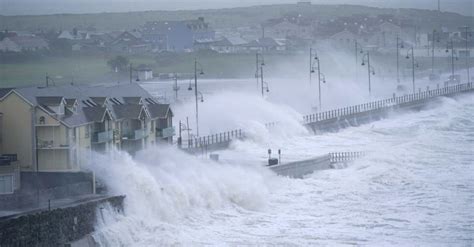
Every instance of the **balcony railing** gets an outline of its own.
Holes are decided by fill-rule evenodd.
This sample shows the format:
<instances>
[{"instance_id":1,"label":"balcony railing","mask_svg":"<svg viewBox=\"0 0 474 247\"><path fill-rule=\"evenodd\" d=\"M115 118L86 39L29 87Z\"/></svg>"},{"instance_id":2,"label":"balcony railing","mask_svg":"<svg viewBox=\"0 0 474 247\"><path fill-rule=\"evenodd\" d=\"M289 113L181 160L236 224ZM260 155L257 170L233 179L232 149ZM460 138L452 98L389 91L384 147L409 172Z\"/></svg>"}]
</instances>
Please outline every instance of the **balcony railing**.
<instances>
[{"instance_id":1,"label":"balcony railing","mask_svg":"<svg viewBox=\"0 0 474 247\"><path fill-rule=\"evenodd\" d=\"M38 140L37 145L37 149L69 149L70 146L67 144L60 144L56 143L52 140Z\"/></svg>"},{"instance_id":2,"label":"balcony railing","mask_svg":"<svg viewBox=\"0 0 474 247\"><path fill-rule=\"evenodd\" d=\"M136 129L138 130L134 130L127 133L122 136L122 139L127 140L137 140L142 139L148 136L148 133L147 129Z\"/></svg>"},{"instance_id":3,"label":"balcony railing","mask_svg":"<svg viewBox=\"0 0 474 247\"><path fill-rule=\"evenodd\" d=\"M169 128L160 129L156 129L156 137L165 138L171 137L175 135L175 131L174 127L167 127Z\"/></svg>"},{"instance_id":4,"label":"balcony railing","mask_svg":"<svg viewBox=\"0 0 474 247\"><path fill-rule=\"evenodd\" d=\"M113 136L114 134L112 130L108 130L110 131L99 132L95 132L92 137L92 142L95 143L105 143L113 140Z\"/></svg>"},{"instance_id":5,"label":"balcony railing","mask_svg":"<svg viewBox=\"0 0 474 247\"><path fill-rule=\"evenodd\" d=\"M2 154L4 155L0 155L0 166L8 166L13 162L17 161L17 154Z\"/></svg>"}]
</instances>

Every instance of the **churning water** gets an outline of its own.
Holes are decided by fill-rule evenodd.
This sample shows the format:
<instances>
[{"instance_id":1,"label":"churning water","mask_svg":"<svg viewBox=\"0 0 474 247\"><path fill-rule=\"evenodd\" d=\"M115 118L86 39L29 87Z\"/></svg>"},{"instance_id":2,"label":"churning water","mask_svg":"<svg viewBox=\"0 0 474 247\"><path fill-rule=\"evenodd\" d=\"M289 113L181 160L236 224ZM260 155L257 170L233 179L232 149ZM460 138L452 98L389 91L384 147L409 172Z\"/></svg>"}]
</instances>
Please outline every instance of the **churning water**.
<instances>
[{"instance_id":1,"label":"churning water","mask_svg":"<svg viewBox=\"0 0 474 247\"><path fill-rule=\"evenodd\" d=\"M278 117L284 128L271 133L256 122L241 126L251 130L251 136L247 141L233 143L230 150L219 152L223 163L215 163L207 159L188 155L169 147L158 147L144 151L132 158L122 152L96 160L93 168L109 187L112 193L127 195L124 214L108 209L102 210L94 237L102 246L191 246L214 245L224 246L261 245L306 246L310 245L435 246L474 246L474 103L470 94L455 99L444 98L441 106L417 113L407 113L362 126L349 128L339 132L314 136L290 120L286 121L284 116ZM319 171L303 179L291 179L276 176L263 166L268 148L282 149L282 161L312 157L335 151L370 151L369 155L343 169ZM292 119L295 113L288 110L286 114L288 119Z\"/></svg>"}]
</instances>

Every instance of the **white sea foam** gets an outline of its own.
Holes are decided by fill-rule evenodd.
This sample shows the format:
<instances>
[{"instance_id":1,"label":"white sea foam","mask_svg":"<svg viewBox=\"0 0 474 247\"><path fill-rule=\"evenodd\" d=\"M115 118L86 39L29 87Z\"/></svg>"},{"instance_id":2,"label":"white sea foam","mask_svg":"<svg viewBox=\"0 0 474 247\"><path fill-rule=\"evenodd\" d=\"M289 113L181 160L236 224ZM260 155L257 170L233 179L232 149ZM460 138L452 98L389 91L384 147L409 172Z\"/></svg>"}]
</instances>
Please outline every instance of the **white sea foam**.
<instances>
[{"instance_id":1,"label":"white sea foam","mask_svg":"<svg viewBox=\"0 0 474 247\"><path fill-rule=\"evenodd\" d=\"M212 245L358 245L473 245L474 215L472 208L474 201L474 175L472 150L474 150L474 104L469 96L462 96L455 99L444 98L440 107L417 113L409 113L358 127L349 128L336 133L313 136L303 132L281 129L284 134L272 135L262 127L261 111L273 111L271 104L246 116L235 107L236 116L230 114L225 116L252 130L252 139L234 143L231 150L220 152L223 160L233 160L232 164L220 164L184 154L172 148L158 147L142 151L134 159L121 152L115 152L113 158L106 157L96 160L93 168L114 193L127 195L124 215L104 208L94 237L103 246L137 246L180 245L189 246ZM282 149L283 160L311 157L334 151L373 151L368 156L343 169L323 171L314 174L305 179L291 179L276 177L263 167L267 148ZM280 119L290 119L294 115L286 113Z\"/></svg>"}]
</instances>

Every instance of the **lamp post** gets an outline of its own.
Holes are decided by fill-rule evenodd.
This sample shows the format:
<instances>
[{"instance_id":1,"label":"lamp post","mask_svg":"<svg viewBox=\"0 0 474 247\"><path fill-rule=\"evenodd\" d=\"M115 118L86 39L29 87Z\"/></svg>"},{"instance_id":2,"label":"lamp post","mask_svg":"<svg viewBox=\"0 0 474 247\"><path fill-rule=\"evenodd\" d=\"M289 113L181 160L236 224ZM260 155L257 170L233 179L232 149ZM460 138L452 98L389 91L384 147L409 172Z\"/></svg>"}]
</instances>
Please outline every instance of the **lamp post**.
<instances>
[{"instance_id":1,"label":"lamp post","mask_svg":"<svg viewBox=\"0 0 474 247\"><path fill-rule=\"evenodd\" d=\"M370 64L370 54L368 50L364 55L362 59L362 66L365 66L366 61L367 62L368 76L368 81L369 97L371 97L371 75L375 75L375 70Z\"/></svg>"},{"instance_id":2,"label":"lamp post","mask_svg":"<svg viewBox=\"0 0 474 247\"><path fill-rule=\"evenodd\" d=\"M195 58L194 65L194 82L195 102L195 106L196 112L195 110L196 116L196 135L199 136L199 119L198 94L200 94L200 101L203 102L203 97L202 93L198 91L198 86L197 82L198 72L199 70L199 74L202 75L204 74L202 67L202 66ZM193 90L190 83L188 90Z\"/></svg>"},{"instance_id":3,"label":"lamp post","mask_svg":"<svg viewBox=\"0 0 474 247\"><path fill-rule=\"evenodd\" d=\"M311 61L310 74L315 73L317 69L318 75L318 95L319 111L321 111L322 107L322 102L321 85L321 81L322 79L323 83L326 83L325 76L321 71L320 60L317 54L317 52L315 52L314 57L312 57Z\"/></svg>"},{"instance_id":4,"label":"lamp post","mask_svg":"<svg viewBox=\"0 0 474 247\"><path fill-rule=\"evenodd\" d=\"M431 72L430 79L434 80L439 78L439 76L435 75L434 71L435 55L435 45L436 41L439 42L439 33L438 33L435 28L432 33L432 37L431 46L432 49L431 54Z\"/></svg>"},{"instance_id":5,"label":"lamp post","mask_svg":"<svg viewBox=\"0 0 474 247\"><path fill-rule=\"evenodd\" d=\"M140 81L139 77L138 72L137 70L133 68L133 64L131 63L130 62L129 69L129 80L130 84L132 84L133 70L137 71L137 76L136 80L137 82Z\"/></svg>"},{"instance_id":6,"label":"lamp post","mask_svg":"<svg viewBox=\"0 0 474 247\"><path fill-rule=\"evenodd\" d=\"M357 40L354 40L355 48L355 58L356 64L355 62L356 68L355 66L356 79L357 81L358 75L358 62L359 64L358 57L358 53L363 54L363 48L360 43L357 42Z\"/></svg>"},{"instance_id":7,"label":"lamp post","mask_svg":"<svg viewBox=\"0 0 474 247\"><path fill-rule=\"evenodd\" d=\"M263 71L262 67L265 65L264 60L263 53L261 54L257 52L256 55L256 71L255 76L257 83L257 89L259 86L259 80L262 80L263 82Z\"/></svg>"},{"instance_id":8,"label":"lamp post","mask_svg":"<svg viewBox=\"0 0 474 247\"><path fill-rule=\"evenodd\" d=\"M446 52L447 54L451 49L451 80L454 80L454 75L455 71L454 62L455 59L458 60L458 57L454 55L455 50L454 47L454 43L452 39L447 43Z\"/></svg>"},{"instance_id":9,"label":"lamp post","mask_svg":"<svg viewBox=\"0 0 474 247\"><path fill-rule=\"evenodd\" d=\"M469 69L470 50L468 50L468 45L469 37L473 36L472 35L471 32L469 32L470 27L466 26L463 26L465 27L461 27L465 30L465 44L466 54L465 52L466 60L465 58L467 73L467 80L469 84L470 82L470 67Z\"/></svg>"},{"instance_id":10,"label":"lamp post","mask_svg":"<svg viewBox=\"0 0 474 247\"><path fill-rule=\"evenodd\" d=\"M178 85L178 77L177 73L174 73L174 81L173 90L175 93L175 100L177 103L178 99L178 92L180 89L180 87Z\"/></svg>"},{"instance_id":11,"label":"lamp post","mask_svg":"<svg viewBox=\"0 0 474 247\"><path fill-rule=\"evenodd\" d=\"M414 47L411 47L407 52L407 54L406 59L410 59L410 57L412 61L412 81L413 93L417 92L416 91L415 82L415 62L414 51ZM416 67L418 67L418 63L416 63ZM410 51L411 53L411 57L410 56Z\"/></svg>"},{"instance_id":12,"label":"lamp post","mask_svg":"<svg viewBox=\"0 0 474 247\"><path fill-rule=\"evenodd\" d=\"M397 73L397 83L400 84L399 67L399 59L400 55L399 54L399 50L400 48L404 48L403 40L400 39L397 34L396 41L396 57Z\"/></svg>"},{"instance_id":13,"label":"lamp post","mask_svg":"<svg viewBox=\"0 0 474 247\"><path fill-rule=\"evenodd\" d=\"M264 81L262 81L261 84L261 88L262 96L264 96L264 92L268 92L266 93L270 92L268 85L268 83Z\"/></svg>"}]
</instances>

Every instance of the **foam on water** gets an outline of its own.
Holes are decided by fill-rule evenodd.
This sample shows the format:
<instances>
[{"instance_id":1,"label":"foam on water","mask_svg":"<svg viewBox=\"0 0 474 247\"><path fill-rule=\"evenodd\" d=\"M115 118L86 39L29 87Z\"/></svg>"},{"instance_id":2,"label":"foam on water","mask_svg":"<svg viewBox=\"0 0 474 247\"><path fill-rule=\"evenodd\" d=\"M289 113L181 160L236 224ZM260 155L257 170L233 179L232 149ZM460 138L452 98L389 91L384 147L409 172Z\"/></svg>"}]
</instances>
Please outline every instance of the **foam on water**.
<instances>
[{"instance_id":1,"label":"foam on water","mask_svg":"<svg viewBox=\"0 0 474 247\"><path fill-rule=\"evenodd\" d=\"M126 194L125 213L116 213L109 209L102 210L94 237L102 246L217 245L266 245L271 244L296 246L307 245L459 245L464 246L473 244L474 228L474 174L472 150L474 150L474 104L470 96L462 96L455 99L444 99L440 107L417 113L408 113L362 126L345 129L339 132L315 136L302 132L288 133L274 138L255 121L253 138L248 141L234 143L232 149L220 153L224 160L233 160L232 164L219 164L184 154L172 148L160 147L143 151L135 159L121 152L115 152L113 158L106 157L96 160L92 167L115 194ZM334 151L372 151L369 155L345 168L318 172L304 179L290 179L274 176L263 165L268 147L282 149L283 160L308 158Z\"/></svg>"}]
</instances>

